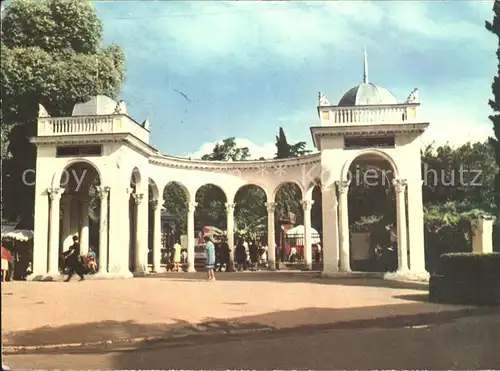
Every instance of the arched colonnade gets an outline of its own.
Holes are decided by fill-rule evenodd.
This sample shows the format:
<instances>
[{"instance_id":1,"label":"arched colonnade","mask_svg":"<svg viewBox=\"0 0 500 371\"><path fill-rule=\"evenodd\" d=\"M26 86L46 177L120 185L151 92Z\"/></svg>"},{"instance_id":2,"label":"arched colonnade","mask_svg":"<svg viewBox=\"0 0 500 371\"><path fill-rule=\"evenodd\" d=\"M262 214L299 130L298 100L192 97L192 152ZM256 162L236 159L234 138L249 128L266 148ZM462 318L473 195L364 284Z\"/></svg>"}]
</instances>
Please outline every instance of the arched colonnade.
<instances>
[{"instance_id":1,"label":"arched colonnade","mask_svg":"<svg viewBox=\"0 0 500 371\"><path fill-rule=\"evenodd\" d=\"M36 261L44 255L35 253L34 275L56 274L61 246L66 249L71 235L78 232L81 237L82 253L88 248L88 205L90 188L99 195L99 274L129 276L133 273L137 275L148 273L148 212L150 204L154 211L153 228L153 272L160 272L161 250L161 209L163 202L163 191L172 181L183 186L187 201L188 271L195 271L194 264L195 230L194 215L196 207L195 195L199 188L209 183L220 187L226 196L226 208L228 243L233 253L234 220L235 196L239 189L248 185L257 185L266 193L268 252L269 267L274 270L276 257L274 247L275 241L275 198L280 187L286 183L295 183L301 190L304 215L304 240L306 265L312 264L311 236L312 189L319 183L322 192L324 272L331 275L340 272L350 272L350 247L348 209L349 167L356 158L365 155L377 156L389 162L395 175L393 182L396 194L397 210L399 270L403 270L423 264L423 246L416 246L423 242L423 236L416 239L413 254L408 254L407 195L408 182L394 158L383 150L370 149L352 152L346 161L326 162L319 153L286 160L253 161L238 163L195 161L165 156L149 159L148 164L123 166L118 170L95 163L90 159L75 158L65 161L54 174L45 194L49 196L48 219L47 263ZM83 179L78 190L70 181L65 183L60 179L74 167L93 175ZM411 188L414 197L420 198L410 212L410 220L421 215L421 179L413 179ZM133 272L129 270L128 246L134 247L134 259ZM127 233L129 220L127 210L133 214L133 233ZM63 199L63 217L59 214L61 199ZM35 249L39 248L40 242L35 242ZM152 196L149 200L149 188Z\"/></svg>"}]
</instances>

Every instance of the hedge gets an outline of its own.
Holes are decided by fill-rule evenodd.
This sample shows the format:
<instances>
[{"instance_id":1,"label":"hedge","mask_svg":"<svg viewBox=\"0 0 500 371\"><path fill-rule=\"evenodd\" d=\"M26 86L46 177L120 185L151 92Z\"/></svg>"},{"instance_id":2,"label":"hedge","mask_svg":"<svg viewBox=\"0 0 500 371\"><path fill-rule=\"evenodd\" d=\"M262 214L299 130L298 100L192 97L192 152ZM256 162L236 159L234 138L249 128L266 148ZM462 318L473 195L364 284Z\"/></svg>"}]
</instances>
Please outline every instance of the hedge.
<instances>
[{"instance_id":1,"label":"hedge","mask_svg":"<svg viewBox=\"0 0 500 371\"><path fill-rule=\"evenodd\" d=\"M450 253L441 255L438 269L436 274L432 275L429 284L429 297L431 301L443 303L485 305L500 304L500 253L478 254L480 253Z\"/></svg>"}]
</instances>

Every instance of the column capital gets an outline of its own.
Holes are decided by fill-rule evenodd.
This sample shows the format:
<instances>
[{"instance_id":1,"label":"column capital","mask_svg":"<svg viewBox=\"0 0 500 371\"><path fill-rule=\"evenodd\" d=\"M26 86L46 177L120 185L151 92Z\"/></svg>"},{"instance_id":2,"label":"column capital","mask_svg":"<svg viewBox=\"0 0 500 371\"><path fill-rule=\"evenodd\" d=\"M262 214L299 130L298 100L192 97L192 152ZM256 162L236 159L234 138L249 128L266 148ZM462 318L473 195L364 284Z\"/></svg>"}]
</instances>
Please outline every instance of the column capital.
<instances>
[{"instance_id":1,"label":"column capital","mask_svg":"<svg viewBox=\"0 0 500 371\"><path fill-rule=\"evenodd\" d=\"M160 206L161 209L161 204L159 200L160 199L153 199L149 201L151 202L150 203L153 209L153 210L157 210Z\"/></svg>"},{"instance_id":2,"label":"column capital","mask_svg":"<svg viewBox=\"0 0 500 371\"><path fill-rule=\"evenodd\" d=\"M96 188L98 195L101 200L107 197L110 190L110 187L108 186L97 186Z\"/></svg>"},{"instance_id":3,"label":"column capital","mask_svg":"<svg viewBox=\"0 0 500 371\"><path fill-rule=\"evenodd\" d=\"M233 203L225 203L226 211L227 213L231 213L234 212L235 204Z\"/></svg>"},{"instance_id":4,"label":"column capital","mask_svg":"<svg viewBox=\"0 0 500 371\"><path fill-rule=\"evenodd\" d=\"M406 187L408 183L406 179L394 179L393 182L393 184L397 193L404 192Z\"/></svg>"},{"instance_id":5,"label":"column capital","mask_svg":"<svg viewBox=\"0 0 500 371\"><path fill-rule=\"evenodd\" d=\"M51 200L60 200L61 197L65 190L64 188L49 188L48 187L47 192Z\"/></svg>"},{"instance_id":6,"label":"column capital","mask_svg":"<svg viewBox=\"0 0 500 371\"><path fill-rule=\"evenodd\" d=\"M276 204L275 202L267 202L265 203L268 213L273 213L275 212Z\"/></svg>"},{"instance_id":7,"label":"column capital","mask_svg":"<svg viewBox=\"0 0 500 371\"><path fill-rule=\"evenodd\" d=\"M303 210L306 211L310 211L314 202L313 200L302 200L301 202Z\"/></svg>"},{"instance_id":8,"label":"column capital","mask_svg":"<svg viewBox=\"0 0 500 371\"><path fill-rule=\"evenodd\" d=\"M198 204L197 202L189 202L187 203L188 211L189 212L194 212Z\"/></svg>"},{"instance_id":9,"label":"column capital","mask_svg":"<svg viewBox=\"0 0 500 371\"><path fill-rule=\"evenodd\" d=\"M134 198L136 204L138 205L142 202L144 197L144 193L134 193L132 194Z\"/></svg>"},{"instance_id":10,"label":"column capital","mask_svg":"<svg viewBox=\"0 0 500 371\"><path fill-rule=\"evenodd\" d=\"M344 194L348 191L350 183L350 180L344 180L340 181L336 181L337 186L340 194Z\"/></svg>"}]
</instances>

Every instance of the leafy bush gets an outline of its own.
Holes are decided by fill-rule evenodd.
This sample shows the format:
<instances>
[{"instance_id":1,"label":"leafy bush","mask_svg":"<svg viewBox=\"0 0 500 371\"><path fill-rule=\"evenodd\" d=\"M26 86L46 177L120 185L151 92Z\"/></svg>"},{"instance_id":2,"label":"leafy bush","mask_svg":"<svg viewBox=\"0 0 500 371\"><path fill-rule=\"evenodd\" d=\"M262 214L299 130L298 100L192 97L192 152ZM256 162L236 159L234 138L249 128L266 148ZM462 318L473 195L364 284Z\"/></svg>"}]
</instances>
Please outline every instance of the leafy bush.
<instances>
[{"instance_id":1,"label":"leafy bush","mask_svg":"<svg viewBox=\"0 0 500 371\"><path fill-rule=\"evenodd\" d=\"M500 285L500 253L450 253L441 255L440 263L437 274L445 276L452 276L456 279L491 279L496 278L499 285Z\"/></svg>"},{"instance_id":2,"label":"leafy bush","mask_svg":"<svg viewBox=\"0 0 500 371\"><path fill-rule=\"evenodd\" d=\"M425 237L426 261L426 270L432 273L437 272L440 256L447 253L464 253L472 251L472 225L473 221L479 218L487 212L491 212L491 208L487 205L471 205L467 203L449 202L442 204L427 205L424 209Z\"/></svg>"},{"instance_id":3,"label":"leafy bush","mask_svg":"<svg viewBox=\"0 0 500 371\"><path fill-rule=\"evenodd\" d=\"M432 276L429 285L429 295L431 301L446 303L463 304L475 304L479 305L488 304L500 304L500 253L478 254L480 253L452 253L448 254L443 254L440 259L439 267L436 274Z\"/></svg>"}]
</instances>

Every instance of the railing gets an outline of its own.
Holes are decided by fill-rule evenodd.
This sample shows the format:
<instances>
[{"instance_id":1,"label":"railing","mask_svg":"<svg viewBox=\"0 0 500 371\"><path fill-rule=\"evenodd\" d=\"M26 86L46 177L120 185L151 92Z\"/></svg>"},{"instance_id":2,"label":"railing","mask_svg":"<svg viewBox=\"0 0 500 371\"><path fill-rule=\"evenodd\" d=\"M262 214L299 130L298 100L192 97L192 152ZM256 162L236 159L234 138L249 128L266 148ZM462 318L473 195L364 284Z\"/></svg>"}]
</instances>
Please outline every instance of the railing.
<instances>
[{"instance_id":1,"label":"railing","mask_svg":"<svg viewBox=\"0 0 500 371\"><path fill-rule=\"evenodd\" d=\"M416 109L417 105L413 104L404 104L406 105L401 105L378 107L372 107L368 106L362 107L330 107L321 109L321 120L325 125L338 124L342 125L361 124L390 123L412 122L416 120Z\"/></svg>"},{"instance_id":2,"label":"railing","mask_svg":"<svg viewBox=\"0 0 500 371\"><path fill-rule=\"evenodd\" d=\"M129 133L147 143L149 142L149 132L128 117L123 115L117 115L113 116L63 117L57 117L39 118L38 122L37 133L38 136L59 136L82 135L104 134Z\"/></svg>"}]
</instances>

